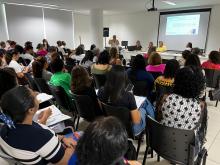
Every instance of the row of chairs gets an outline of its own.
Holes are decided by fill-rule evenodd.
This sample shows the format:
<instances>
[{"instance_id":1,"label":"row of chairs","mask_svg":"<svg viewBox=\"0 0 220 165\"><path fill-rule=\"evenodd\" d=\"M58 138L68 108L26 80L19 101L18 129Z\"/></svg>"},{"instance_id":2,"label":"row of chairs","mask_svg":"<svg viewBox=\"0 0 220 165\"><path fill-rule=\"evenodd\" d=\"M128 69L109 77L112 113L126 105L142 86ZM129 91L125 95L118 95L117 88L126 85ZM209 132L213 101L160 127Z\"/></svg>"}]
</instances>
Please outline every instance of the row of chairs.
<instances>
[{"instance_id":1,"label":"row of chairs","mask_svg":"<svg viewBox=\"0 0 220 165\"><path fill-rule=\"evenodd\" d=\"M75 128L75 130L78 130L79 123L79 119L82 118L87 121L90 122L99 116L96 116L94 108L94 103L92 99L88 96L84 95L78 95L72 94L72 99L70 99L68 95L67 95L62 87L50 85L45 82L45 80L41 79L32 78L30 75L27 80L30 82L30 86L34 89L40 92L45 92L53 95L56 105L62 110L67 111L72 113L73 121ZM138 139L137 156L136 154L137 157L140 149L141 141L144 132L139 135L136 138L133 133L131 120L130 117L130 112L127 108L121 107L116 107L102 103L101 102L103 113L102 111L103 115L108 116L114 116L118 118L123 124L126 128L128 135L129 138L135 140L133 139ZM49 90L51 92L46 92Z\"/></svg>"}]
</instances>

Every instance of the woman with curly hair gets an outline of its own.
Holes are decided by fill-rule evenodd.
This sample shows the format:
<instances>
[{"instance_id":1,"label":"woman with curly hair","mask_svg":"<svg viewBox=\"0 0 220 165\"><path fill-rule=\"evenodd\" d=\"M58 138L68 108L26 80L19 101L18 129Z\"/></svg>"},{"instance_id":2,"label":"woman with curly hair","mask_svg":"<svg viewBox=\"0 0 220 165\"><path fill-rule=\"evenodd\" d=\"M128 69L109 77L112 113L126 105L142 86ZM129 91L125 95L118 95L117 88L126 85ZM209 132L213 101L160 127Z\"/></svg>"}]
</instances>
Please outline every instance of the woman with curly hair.
<instances>
[{"instance_id":1,"label":"woman with curly hair","mask_svg":"<svg viewBox=\"0 0 220 165\"><path fill-rule=\"evenodd\" d=\"M186 67L181 69L177 71L175 78L174 84L173 93L167 96L163 103L161 108L162 114L162 119L160 122L164 125L171 127L188 130L191 130L197 127L204 111L204 109L201 102L200 101L199 97L202 93L205 87L205 79L202 72L200 68L192 66L190 67Z\"/></svg>"}]
</instances>

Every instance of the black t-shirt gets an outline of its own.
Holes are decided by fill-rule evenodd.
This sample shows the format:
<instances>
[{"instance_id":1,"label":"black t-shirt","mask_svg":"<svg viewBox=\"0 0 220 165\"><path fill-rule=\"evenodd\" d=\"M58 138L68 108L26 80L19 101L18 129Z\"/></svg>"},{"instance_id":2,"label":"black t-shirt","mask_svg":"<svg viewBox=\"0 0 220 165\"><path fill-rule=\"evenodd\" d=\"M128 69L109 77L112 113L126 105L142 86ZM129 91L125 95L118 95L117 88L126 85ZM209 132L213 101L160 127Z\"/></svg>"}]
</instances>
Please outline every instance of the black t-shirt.
<instances>
[{"instance_id":1,"label":"black t-shirt","mask_svg":"<svg viewBox=\"0 0 220 165\"><path fill-rule=\"evenodd\" d=\"M133 94L129 92L125 91L123 91L119 99L115 102L114 103L110 103L111 105L116 106L120 106L128 108L131 111L137 109L137 107L135 99ZM105 103L109 103L109 98L105 92L103 86L98 92L98 96L99 100Z\"/></svg>"}]
</instances>

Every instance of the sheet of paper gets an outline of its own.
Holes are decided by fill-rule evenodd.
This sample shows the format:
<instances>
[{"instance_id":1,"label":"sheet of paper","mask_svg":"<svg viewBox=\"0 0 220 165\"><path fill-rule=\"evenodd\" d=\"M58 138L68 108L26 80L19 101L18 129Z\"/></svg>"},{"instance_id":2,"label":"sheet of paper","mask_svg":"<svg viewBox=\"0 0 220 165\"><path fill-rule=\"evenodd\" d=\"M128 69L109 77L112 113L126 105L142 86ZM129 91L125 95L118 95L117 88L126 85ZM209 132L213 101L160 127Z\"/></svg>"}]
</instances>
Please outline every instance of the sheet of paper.
<instances>
[{"instance_id":1,"label":"sheet of paper","mask_svg":"<svg viewBox=\"0 0 220 165\"><path fill-rule=\"evenodd\" d=\"M145 101L146 97L136 96L135 95L135 99L137 107L139 108L144 101Z\"/></svg>"},{"instance_id":2,"label":"sheet of paper","mask_svg":"<svg viewBox=\"0 0 220 165\"><path fill-rule=\"evenodd\" d=\"M40 103L42 103L50 100L54 97L51 95L49 95L45 93L41 93L36 96L36 97L39 102Z\"/></svg>"},{"instance_id":3,"label":"sheet of paper","mask_svg":"<svg viewBox=\"0 0 220 165\"><path fill-rule=\"evenodd\" d=\"M56 124L60 122L71 118L71 117L62 113L55 105L52 105L48 107L37 111L37 112L34 117L34 120L38 119L39 114L44 111L48 109L49 107L52 111L52 114L48 119L46 123L47 126L50 126Z\"/></svg>"}]
</instances>

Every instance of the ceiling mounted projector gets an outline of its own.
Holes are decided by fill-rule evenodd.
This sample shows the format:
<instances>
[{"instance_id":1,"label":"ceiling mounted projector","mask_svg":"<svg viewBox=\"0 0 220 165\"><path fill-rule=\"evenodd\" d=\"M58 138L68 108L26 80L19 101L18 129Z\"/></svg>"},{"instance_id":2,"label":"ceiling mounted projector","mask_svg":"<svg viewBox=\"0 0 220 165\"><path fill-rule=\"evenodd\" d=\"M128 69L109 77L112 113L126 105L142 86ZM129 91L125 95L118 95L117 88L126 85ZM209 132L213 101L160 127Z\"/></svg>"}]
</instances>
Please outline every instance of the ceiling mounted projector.
<instances>
[{"instance_id":1,"label":"ceiling mounted projector","mask_svg":"<svg viewBox=\"0 0 220 165\"><path fill-rule=\"evenodd\" d=\"M148 9L148 12L157 11L157 8L155 6L155 0L152 0L152 7Z\"/></svg>"}]
</instances>

